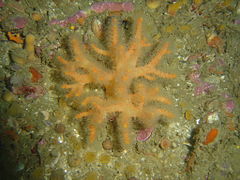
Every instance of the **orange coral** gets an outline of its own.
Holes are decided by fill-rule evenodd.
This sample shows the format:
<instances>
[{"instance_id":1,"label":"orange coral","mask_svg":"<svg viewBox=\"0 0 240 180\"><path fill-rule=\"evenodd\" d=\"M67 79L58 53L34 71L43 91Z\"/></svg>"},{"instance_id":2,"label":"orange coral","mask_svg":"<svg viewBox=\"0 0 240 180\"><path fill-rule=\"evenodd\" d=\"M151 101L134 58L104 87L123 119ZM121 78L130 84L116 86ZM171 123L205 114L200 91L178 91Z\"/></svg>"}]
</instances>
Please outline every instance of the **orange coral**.
<instances>
[{"instance_id":1,"label":"orange coral","mask_svg":"<svg viewBox=\"0 0 240 180\"><path fill-rule=\"evenodd\" d=\"M96 139L97 131L103 124L106 120L109 114L118 113L117 120L122 139L125 144L130 144L132 140L130 131L132 126L131 119L134 118L138 118L146 126L153 126L160 115L170 118L174 117L173 113L165 109L160 108L152 104L151 102L163 103L169 106L172 102L167 98L159 95L159 89L147 87L144 83L140 83L134 80L140 77L143 77L148 80L153 80L157 77L171 79L176 77L176 74L165 73L155 68L165 54L170 54L169 43L164 43L161 49L160 48L147 64L142 66L137 65L139 60L142 56L142 49L151 45L145 41L142 31L143 18L138 18L136 22L134 36L130 39L128 44L124 43L120 37L121 33L119 26L119 22L117 18L111 18L111 20L108 31L107 45L106 49L103 49L94 44L90 44L87 49L80 43L75 38L71 38L70 41L74 56L74 61L68 61L61 57L57 59L63 64L64 74L70 77L75 81L71 84L66 84L62 85L62 88L71 90L67 93L67 97L82 96L84 93L84 87L88 84L99 84L104 88L105 92L104 97L93 95L89 95L82 100L81 105L89 107L87 111L78 113L75 118L89 117L89 122L88 126L89 130L89 140L91 143ZM93 51L101 57L104 57L110 61L113 66L111 67L103 67L103 64L99 64L99 62L92 60L92 58L87 52L90 47L90 52L94 52ZM79 69L84 70L79 73ZM130 88L134 85L133 90Z\"/></svg>"}]
</instances>

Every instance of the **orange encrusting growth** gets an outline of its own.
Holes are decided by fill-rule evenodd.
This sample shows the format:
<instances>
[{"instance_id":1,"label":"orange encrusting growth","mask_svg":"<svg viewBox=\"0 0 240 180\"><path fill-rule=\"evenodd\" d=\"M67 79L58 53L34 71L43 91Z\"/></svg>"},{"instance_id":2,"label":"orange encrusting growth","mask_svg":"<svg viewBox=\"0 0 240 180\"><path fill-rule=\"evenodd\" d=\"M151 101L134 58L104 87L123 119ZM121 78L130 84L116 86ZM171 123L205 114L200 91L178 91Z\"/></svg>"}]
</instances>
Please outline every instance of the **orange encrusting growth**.
<instances>
[{"instance_id":1,"label":"orange encrusting growth","mask_svg":"<svg viewBox=\"0 0 240 180\"><path fill-rule=\"evenodd\" d=\"M219 132L218 129L214 128L212 128L208 133L204 142L203 143L204 145L208 145L208 144L213 142L216 138Z\"/></svg>"},{"instance_id":2,"label":"orange encrusting growth","mask_svg":"<svg viewBox=\"0 0 240 180\"><path fill-rule=\"evenodd\" d=\"M20 35L21 34L16 34L9 32L8 31L7 36L10 41L13 41L19 44L23 44L24 42L24 41Z\"/></svg>"},{"instance_id":3,"label":"orange encrusting growth","mask_svg":"<svg viewBox=\"0 0 240 180\"><path fill-rule=\"evenodd\" d=\"M133 36L128 43L123 42L121 36L122 34L119 27L119 22L117 18L111 18L107 40L106 48L102 49L95 44L89 44L90 52L94 52L101 57L105 57L114 66L110 67L106 67L98 62L93 60L91 56L87 53L89 49L84 48L83 44L73 38L70 39L70 43L73 50L74 57L74 61L68 61L59 56L58 59L63 65L63 70L65 75L73 79L73 84L62 84L62 88L71 90L65 96L70 97L79 96L84 97L80 105L87 107L85 112L81 112L76 115L76 118L88 117L89 138L89 142L93 143L97 136L98 129L102 127L107 120L108 115L115 113L119 114L116 118L118 125L120 136L124 144L131 144L132 138L131 139L132 118L136 118L141 121L144 126L154 126L159 116L164 116L168 118L174 117L174 114L166 109L160 108L153 104L152 102L156 102L160 104L170 105L173 103L167 98L159 95L159 88L146 87L146 83L135 81L133 81L142 77L152 81L158 77L163 78L172 79L176 77L176 75L160 71L156 67L165 55L170 53L169 47L169 43L164 43L161 49L158 49L155 55L150 60L148 64L141 66L137 65L143 54L143 48L150 46L144 37L142 31L143 18L137 18ZM84 87L89 84L100 84L104 89L104 96L93 95L83 96L84 92ZM79 69L84 70L79 73Z\"/></svg>"}]
</instances>

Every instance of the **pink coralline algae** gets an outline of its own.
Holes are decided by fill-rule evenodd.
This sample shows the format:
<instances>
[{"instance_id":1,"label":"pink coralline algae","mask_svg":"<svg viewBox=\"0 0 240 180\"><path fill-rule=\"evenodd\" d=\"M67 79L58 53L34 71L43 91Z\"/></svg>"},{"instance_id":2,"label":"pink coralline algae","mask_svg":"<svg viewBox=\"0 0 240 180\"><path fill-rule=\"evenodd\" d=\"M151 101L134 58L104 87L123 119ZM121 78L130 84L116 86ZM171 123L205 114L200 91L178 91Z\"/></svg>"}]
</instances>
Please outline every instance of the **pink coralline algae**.
<instances>
[{"instance_id":1,"label":"pink coralline algae","mask_svg":"<svg viewBox=\"0 0 240 180\"><path fill-rule=\"evenodd\" d=\"M214 87L214 85L210 83L205 82L201 82L196 88L195 86L195 95L200 95L204 93L206 93L213 89Z\"/></svg>"},{"instance_id":2,"label":"pink coralline algae","mask_svg":"<svg viewBox=\"0 0 240 180\"><path fill-rule=\"evenodd\" d=\"M196 64L192 67L194 71L189 74L188 77L195 85L195 90L194 90L195 92L194 93L196 96L201 95L205 93L207 93L213 89L214 87L215 86L211 83L205 82L201 79L200 66L197 64Z\"/></svg>"},{"instance_id":3,"label":"pink coralline algae","mask_svg":"<svg viewBox=\"0 0 240 180\"><path fill-rule=\"evenodd\" d=\"M96 2L91 5L89 9L79 11L73 15L65 19L61 20L56 19L51 21L50 22L51 25L55 25L55 24L59 25L63 27L69 24L73 24L78 22L76 21L80 18L87 18L90 14L91 12L100 13L104 12L105 11L115 12L116 11L123 11L127 12L132 11L134 10L134 6L132 2Z\"/></svg>"},{"instance_id":4,"label":"pink coralline algae","mask_svg":"<svg viewBox=\"0 0 240 180\"><path fill-rule=\"evenodd\" d=\"M43 87L39 86L22 86L18 87L13 87L13 93L17 95L22 95L27 99L35 99L39 97L44 95L45 93L45 89L44 91Z\"/></svg>"},{"instance_id":5,"label":"pink coralline algae","mask_svg":"<svg viewBox=\"0 0 240 180\"><path fill-rule=\"evenodd\" d=\"M134 8L133 3L129 2L121 2L123 3L117 2L96 2L98 3L94 3L91 7L91 10L97 13L101 13L105 11L132 11Z\"/></svg>"},{"instance_id":6,"label":"pink coralline algae","mask_svg":"<svg viewBox=\"0 0 240 180\"><path fill-rule=\"evenodd\" d=\"M235 105L233 100L230 100L226 101L224 105L224 109L227 111L225 112L232 113L234 108L235 108Z\"/></svg>"},{"instance_id":7,"label":"pink coralline algae","mask_svg":"<svg viewBox=\"0 0 240 180\"><path fill-rule=\"evenodd\" d=\"M139 141L145 141L149 139L154 129L155 128L145 128L147 129L140 130L137 135L136 140Z\"/></svg>"},{"instance_id":8,"label":"pink coralline algae","mask_svg":"<svg viewBox=\"0 0 240 180\"><path fill-rule=\"evenodd\" d=\"M49 23L53 25L56 24L62 26L67 26L65 25L76 23L78 19L82 18L86 18L87 17L87 13L84 11L81 10L79 11L73 15L67 18L68 19L58 20L53 20Z\"/></svg>"},{"instance_id":9,"label":"pink coralline algae","mask_svg":"<svg viewBox=\"0 0 240 180\"><path fill-rule=\"evenodd\" d=\"M14 24L15 22L15 26L17 29L21 29L25 27L27 23L27 18L23 17L15 17L13 20Z\"/></svg>"},{"instance_id":10,"label":"pink coralline algae","mask_svg":"<svg viewBox=\"0 0 240 180\"><path fill-rule=\"evenodd\" d=\"M200 73L198 72L194 72L190 74L189 77L190 80L195 83L200 83L201 81L200 77Z\"/></svg>"},{"instance_id":11,"label":"pink coralline algae","mask_svg":"<svg viewBox=\"0 0 240 180\"><path fill-rule=\"evenodd\" d=\"M240 19L236 19L235 21L234 19L234 24L239 25L240 23Z\"/></svg>"},{"instance_id":12,"label":"pink coralline algae","mask_svg":"<svg viewBox=\"0 0 240 180\"><path fill-rule=\"evenodd\" d=\"M3 8L5 4L4 4L2 0L0 0L0 9L2 6Z\"/></svg>"}]
</instances>

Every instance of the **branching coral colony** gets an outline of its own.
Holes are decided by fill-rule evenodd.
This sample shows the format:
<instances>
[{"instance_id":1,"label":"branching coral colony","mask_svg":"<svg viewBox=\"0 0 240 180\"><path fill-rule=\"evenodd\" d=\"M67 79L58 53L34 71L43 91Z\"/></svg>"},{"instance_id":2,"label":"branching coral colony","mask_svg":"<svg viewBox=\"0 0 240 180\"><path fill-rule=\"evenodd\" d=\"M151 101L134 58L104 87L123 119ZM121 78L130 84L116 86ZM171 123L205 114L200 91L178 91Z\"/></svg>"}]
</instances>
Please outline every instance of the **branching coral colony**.
<instances>
[{"instance_id":1,"label":"branching coral colony","mask_svg":"<svg viewBox=\"0 0 240 180\"><path fill-rule=\"evenodd\" d=\"M64 74L74 80L72 84L65 84L61 87L70 90L66 96L69 97L83 96L86 85L92 84L101 85L104 90L104 96L92 95L88 95L81 100L81 105L88 107L86 111L77 114L76 118L88 117L88 132L89 142L93 143L97 136L99 128L102 127L112 114L118 114L116 118L119 131L119 137L122 137L122 145L126 145L131 144L132 140L131 136L132 124L132 118L137 119L146 127L152 127L161 115L170 118L174 117L173 113L166 109L158 108L152 101L169 105L172 102L167 98L159 95L159 89L147 87L145 83L136 80L142 77L149 81L153 80L157 77L171 79L176 77L176 75L159 71L156 66L165 55L170 53L169 48L169 43L165 42L147 64L140 66L136 64L143 55L143 48L150 46L145 40L142 31L143 27L143 18L138 18L135 23L134 29L134 33L128 43L124 43L121 39L120 35L122 35L118 19L112 16L107 33L107 44L105 49L94 44L90 44L88 49L75 38L71 38L70 41L74 56L74 61L68 61L61 57L57 59L63 64ZM92 52L98 54L101 58L105 58L114 65L110 68L102 63L95 61L90 54ZM80 69L84 71L79 72Z\"/></svg>"}]
</instances>

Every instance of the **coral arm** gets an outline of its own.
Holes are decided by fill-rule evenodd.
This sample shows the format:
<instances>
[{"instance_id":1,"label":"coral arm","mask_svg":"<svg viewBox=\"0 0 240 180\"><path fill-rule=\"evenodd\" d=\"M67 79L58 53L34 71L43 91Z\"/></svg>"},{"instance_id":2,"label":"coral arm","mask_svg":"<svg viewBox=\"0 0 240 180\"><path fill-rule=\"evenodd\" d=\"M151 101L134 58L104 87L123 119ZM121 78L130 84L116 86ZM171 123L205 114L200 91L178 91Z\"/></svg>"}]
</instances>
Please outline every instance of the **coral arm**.
<instances>
[{"instance_id":1,"label":"coral arm","mask_svg":"<svg viewBox=\"0 0 240 180\"><path fill-rule=\"evenodd\" d=\"M162 96L157 96L159 97L154 97L150 100L157 101L158 101L169 105L173 103L169 100L169 99Z\"/></svg>"},{"instance_id":2,"label":"coral arm","mask_svg":"<svg viewBox=\"0 0 240 180\"><path fill-rule=\"evenodd\" d=\"M171 79L176 78L176 74L167 73L156 70L151 71L153 72L149 72L152 74L156 75L156 76L168 79Z\"/></svg>"},{"instance_id":3,"label":"coral arm","mask_svg":"<svg viewBox=\"0 0 240 180\"><path fill-rule=\"evenodd\" d=\"M107 106L104 110L106 112L124 112L128 114L131 114L131 116L135 116L136 112L136 107L135 109L133 105L129 103L124 103L124 102L122 103L118 103Z\"/></svg>"},{"instance_id":4,"label":"coral arm","mask_svg":"<svg viewBox=\"0 0 240 180\"><path fill-rule=\"evenodd\" d=\"M159 63L163 56L170 53L169 47L169 43L164 43L162 48L157 52L155 56L151 59L149 64L147 64L153 67L157 65Z\"/></svg>"},{"instance_id":5,"label":"coral arm","mask_svg":"<svg viewBox=\"0 0 240 180\"><path fill-rule=\"evenodd\" d=\"M74 79L75 80L77 81L75 82L82 82L86 83L90 82L90 79L88 75L86 74L80 74L74 71L65 71L64 74Z\"/></svg>"},{"instance_id":6,"label":"coral arm","mask_svg":"<svg viewBox=\"0 0 240 180\"><path fill-rule=\"evenodd\" d=\"M68 61L67 61L63 58L60 56L57 57L60 62L65 65L68 65Z\"/></svg>"},{"instance_id":7,"label":"coral arm","mask_svg":"<svg viewBox=\"0 0 240 180\"><path fill-rule=\"evenodd\" d=\"M139 67L136 68L135 75L136 79L138 77L143 77L149 80L153 80L154 78L151 76L153 75L164 78L171 79L175 78L176 76L176 74L167 73L159 71L154 67L150 64L147 64L147 65Z\"/></svg>"},{"instance_id":8,"label":"coral arm","mask_svg":"<svg viewBox=\"0 0 240 180\"><path fill-rule=\"evenodd\" d=\"M122 138L124 144L127 145L131 143L131 140L129 135L130 135L129 131L131 124L130 122L131 118L130 116L124 113L123 112L120 116L119 120L118 120L120 131L122 135L123 140Z\"/></svg>"},{"instance_id":9,"label":"coral arm","mask_svg":"<svg viewBox=\"0 0 240 180\"><path fill-rule=\"evenodd\" d=\"M89 142L92 143L93 143L96 138L97 134L97 133L96 129L98 128L101 123L102 125L103 119L102 114L97 112L98 111L92 110L91 110L87 112L82 112L76 115L75 117L80 119L80 118L88 116L90 116L89 121L90 121L88 125L89 133Z\"/></svg>"},{"instance_id":10,"label":"coral arm","mask_svg":"<svg viewBox=\"0 0 240 180\"><path fill-rule=\"evenodd\" d=\"M147 65L139 67L136 68L136 77L142 76L143 77L147 79L151 80L153 79L151 75L154 75L159 77L171 79L176 77L176 74L167 73L159 71L156 68L156 66L160 61L165 54L169 54L171 52L168 50L169 44L167 43L166 42L163 46L156 54Z\"/></svg>"},{"instance_id":11,"label":"coral arm","mask_svg":"<svg viewBox=\"0 0 240 180\"><path fill-rule=\"evenodd\" d=\"M138 47L140 44L140 47L138 48L147 47L151 45L150 43L146 43L146 40L145 40L143 35L142 34L143 29L142 26L143 18L138 18L136 24L136 28L135 28L136 30L134 34L134 36L130 44L129 49L133 49L136 44L138 44Z\"/></svg>"},{"instance_id":12,"label":"coral arm","mask_svg":"<svg viewBox=\"0 0 240 180\"><path fill-rule=\"evenodd\" d=\"M98 54L105 56L110 56L110 55L109 51L101 49L102 48L98 48L95 44L90 44L90 45L94 51Z\"/></svg>"},{"instance_id":13,"label":"coral arm","mask_svg":"<svg viewBox=\"0 0 240 180\"><path fill-rule=\"evenodd\" d=\"M139 112L137 116L141 122L142 122L144 126L150 128L154 127L159 119L159 117L163 116L169 118L173 118L175 117L173 113L169 112L168 110L155 107L149 106L145 106L143 110Z\"/></svg>"},{"instance_id":14,"label":"coral arm","mask_svg":"<svg viewBox=\"0 0 240 180\"><path fill-rule=\"evenodd\" d=\"M76 66L74 66L75 69L73 70L77 71L77 68L82 68L88 71L89 77L90 77L92 82L99 83L101 82L102 83L108 82L110 78L112 78L111 72L100 67L101 66L97 64L97 62L90 61L87 57L84 52L84 47L81 47L78 41L74 39L71 39L71 43L73 48L73 53L75 56L76 64L80 64L80 67ZM79 60L80 62L80 63L78 62Z\"/></svg>"},{"instance_id":15,"label":"coral arm","mask_svg":"<svg viewBox=\"0 0 240 180\"><path fill-rule=\"evenodd\" d=\"M101 106L104 102L104 101L101 97L95 96L88 96L90 97L86 97L82 102L82 105L93 104L97 104L95 106L99 108L101 107Z\"/></svg>"},{"instance_id":16,"label":"coral arm","mask_svg":"<svg viewBox=\"0 0 240 180\"><path fill-rule=\"evenodd\" d=\"M155 77L147 74L144 75L138 74L137 74L136 78L137 77L141 76L150 81L155 80Z\"/></svg>"},{"instance_id":17,"label":"coral arm","mask_svg":"<svg viewBox=\"0 0 240 180\"><path fill-rule=\"evenodd\" d=\"M58 61L64 65L65 66L65 70L71 72L75 72L77 68L81 68L80 69L82 68L80 64L78 62L74 62L68 63L71 61L67 60L66 60L59 56L58 59Z\"/></svg>"},{"instance_id":18,"label":"coral arm","mask_svg":"<svg viewBox=\"0 0 240 180\"><path fill-rule=\"evenodd\" d=\"M89 139L90 143L93 143L96 138L96 126L92 124L90 124L89 126L88 124L89 134Z\"/></svg>"},{"instance_id":19,"label":"coral arm","mask_svg":"<svg viewBox=\"0 0 240 180\"><path fill-rule=\"evenodd\" d=\"M88 128L89 132L88 130L89 136L88 134L89 138L89 142L92 143L93 143L96 138L97 134L97 133L96 129L100 127L98 126L101 125L103 121L103 114L98 111L97 111L94 109L86 112L82 112L76 115L75 117L79 119L83 117L89 116L90 117L89 120Z\"/></svg>"},{"instance_id":20,"label":"coral arm","mask_svg":"<svg viewBox=\"0 0 240 180\"><path fill-rule=\"evenodd\" d=\"M132 96L132 100L131 100L134 107L135 107L140 110L142 110L145 103L145 97L143 95L139 94L133 94Z\"/></svg>"},{"instance_id":21,"label":"coral arm","mask_svg":"<svg viewBox=\"0 0 240 180\"><path fill-rule=\"evenodd\" d=\"M69 72L71 71L68 71L64 72L66 75L74 79L77 83L71 84L66 84L62 85L62 88L69 89L71 89L69 93L66 95L67 97L80 96L83 92L84 85L91 82L90 80L91 80L88 75L84 74L79 74L73 71ZM65 66L66 68L69 66Z\"/></svg>"},{"instance_id":22,"label":"coral arm","mask_svg":"<svg viewBox=\"0 0 240 180\"><path fill-rule=\"evenodd\" d=\"M143 47L147 47L151 45L150 43L146 43L142 34L142 26L143 18L138 18L136 24L136 30L132 39L130 42L129 49L127 50L132 51L134 50L136 46L139 46L139 50L140 49Z\"/></svg>"},{"instance_id":23,"label":"coral arm","mask_svg":"<svg viewBox=\"0 0 240 180\"><path fill-rule=\"evenodd\" d=\"M90 143L93 143L96 138L97 134L96 128L97 129L99 129L101 126L103 122L104 118L103 114L99 111L94 109L92 111L91 109L91 114L89 120L90 121L88 126L89 130L89 139Z\"/></svg>"},{"instance_id":24,"label":"coral arm","mask_svg":"<svg viewBox=\"0 0 240 180\"><path fill-rule=\"evenodd\" d=\"M150 46L150 44L145 42L144 38L143 40L142 30L142 26L143 18L138 18L136 24L136 30L134 34L134 36L130 42L126 53L125 53L127 57L126 59L130 58L135 68L136 66L136 64L138 59L141 55L141 53L142 47L146 47Z\"/></svg>"},{"instance_id":25,"label":"coral arm","mask_svg":"<svg viewBox=\"0 0 240 180\"><path fill-rule=\"evenodd\" d=\"M146 85L139 83L141 84L136 84L135 87L136 92L135 95L136 96L138 100L143 99L142 102L145 99L147 99L148 102L154 101L158 101L165 104L172 104L172 103L168 98L161 96L159 96L159 90L160 92L159 88L154 88L146 87ZM145 101L144 103L146 103Z\"/></svg>"},{"instance_id":26,"label":"coral arm","mask_svg":"<svg viewBox=\"0 0 240 180\"><path fill-rule=\"evenodd\" d=\"M88 116L92 113L90 112L80 112L82 113L78 113L75 117L79 119L83 118L84 117Z\"/></svg>"},{"instance_id":27,"label":"coral arm","mask_svg":"<svg viewBox=\"0 0 240 180\"><path fill-rule=\"evenodd\" d=\"M142 38L142 26L143 18L138 18L137 20L136 27L136 31L134 37L135 41L140 42L141 42Z\"/></svg>"},{"instance_id":28,"label":"coral arm","mask_svg":"<svg viewBox=\"0 0 240 180\"><path fill-rule=\"evenodd\" d=\"M86 54L84 52L84 47L80 45L78 41L74 38L73 37L70 39L70 43L72 47L74 56L75 56L75 60L80 62L83 65L88 65L86 64L90 63L88 59L86 58Z\"/></svg>"},{"instance_id":29,"label":"coral arm","mask_svg":"<svg viewBox=\"0 0 240 180\"><path fill-rule=\"evenodd\" d=\"M111 81L112 77L112 72L108 70L105 71L95 65L96 66L87 68L88 70L89 77L90 77L92 82L97 83L104 84L104 85L108 83L110 79Z\"/></svg>"},{"instance_id":30,"label":"coral arm","mask_svg":"<svg viewBox=\"0 0 240 180\"><path fill-rule=\"evenodd\" d=\"M156 113L159 113L157 114L162 115L169 118L173 118L174 116L174 114L164 109L156 109Z\"/></svg>"},{"instance_id":31,"label":"coral arm","mask_svg":"<svg viewBox=\"0 0 240 180\"><path fill-rule=\"evenodd\" d=\"M62 88L67 89L71 89L70 92L69 91L67 95L66 93L66 97L68 97L78 96L82 95L83 91L83 88L84 84L83 84L77 83L79 84L66 84L62 85Z\"/></svg>"},{"instance_id":32,"label":"coral arm","mask_svg":"<svg viewBox=\"0 0 240 180\"><path fill-rule=\"evenodd\" d=\"M119 29L118 20L115 18L111 18L110 27L109 25L108 33L108 37L109 35L108 40L109 40L108 42L108 46L109 52L113 53L114 55L118 49L119 45Z\"/></svg>"}]
</instances>

